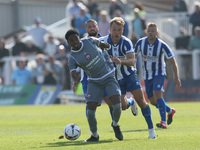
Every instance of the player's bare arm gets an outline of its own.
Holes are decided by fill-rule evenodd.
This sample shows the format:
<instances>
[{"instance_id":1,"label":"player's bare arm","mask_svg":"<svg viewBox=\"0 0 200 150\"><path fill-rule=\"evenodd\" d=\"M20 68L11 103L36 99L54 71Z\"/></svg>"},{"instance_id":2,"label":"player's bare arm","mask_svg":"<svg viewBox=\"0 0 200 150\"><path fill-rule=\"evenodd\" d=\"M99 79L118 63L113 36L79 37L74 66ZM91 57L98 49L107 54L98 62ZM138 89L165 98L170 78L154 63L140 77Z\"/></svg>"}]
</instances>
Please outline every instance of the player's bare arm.
<instances>
[{"instance_id":1,"label":"player's bare arm","mask_svg":"<svg viewBox=\"0 0 200 150\"><path fill-rule=\"evenodd\" d=\"M169 60L172 65L173 70L175 78L175 81L176 87L181 87L181 82L179 78L179 72L177 64L175 59L174 58L175 57L170 58Z\"/></svg>"},{"instance_id":2,"label":"player's bare arm","mask_svg":"<svg viewBox=\"0 0 200 150\"><path fill-rule=\"evenodd\" d=\"M127 66L134 66L134 65L136 62L135 56L133 52L129 53L126 54L126 59L113 58L113 63L114 61L116 65L121 64Z\"/></svg>"},{"instance_id":3,"label":"player's bare arm","mask_svg":"<svg viewBox=\"0 0 200 150\"><path fill-rule=\"evenodd\" d=\"M72 70L74 71L71 71L71 75L72 77L74 82L73 85L72 90L73 88L73 92L75 92L79 81L78 82L79 78L77 74L76 70Z\"/></svg>"}]
</instances>

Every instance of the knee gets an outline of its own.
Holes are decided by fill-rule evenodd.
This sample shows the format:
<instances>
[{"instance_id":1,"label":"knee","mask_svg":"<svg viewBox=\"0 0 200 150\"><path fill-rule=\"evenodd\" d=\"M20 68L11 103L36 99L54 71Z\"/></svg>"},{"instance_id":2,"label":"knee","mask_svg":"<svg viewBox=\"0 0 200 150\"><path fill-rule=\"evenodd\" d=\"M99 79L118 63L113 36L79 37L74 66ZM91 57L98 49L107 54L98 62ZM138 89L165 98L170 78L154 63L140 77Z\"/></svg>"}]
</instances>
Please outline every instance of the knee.
<instances>
[{"instance_id":1,"label":"knee","mask_svg":"<svg viewBox=\"0 0 200 150\"><path fill-rule=\"evenodd\" d=\"M142 98L138 100L137 103L138 104L140 108L146 108L147 104L148 105L146 101L144 101L146 100Z\"/></svg>"},{"instance_id":2,"label":"knee","mask_svg":"<svg viewBox=\"0 0 200 150\"><path fill-rule=\"evenodd\" d=\"M123 103L122 104L122 110L126 110L127 108L127 104Z\"/></svg>"}]
</instances>

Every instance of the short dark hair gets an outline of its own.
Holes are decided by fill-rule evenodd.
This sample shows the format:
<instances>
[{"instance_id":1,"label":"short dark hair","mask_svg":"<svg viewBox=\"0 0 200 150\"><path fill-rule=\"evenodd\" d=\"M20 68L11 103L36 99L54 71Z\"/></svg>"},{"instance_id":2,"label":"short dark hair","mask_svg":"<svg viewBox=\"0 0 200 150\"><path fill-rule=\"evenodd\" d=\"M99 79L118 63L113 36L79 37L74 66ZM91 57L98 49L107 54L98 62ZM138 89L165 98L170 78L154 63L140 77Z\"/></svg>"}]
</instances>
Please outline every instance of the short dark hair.
<instances>
[{"instance_id":1,"label":"short dark hair","mask_svg":"<svg viewBox=\"0 0 200 150\"><path fill-rule=\"evenodd\" d=\"M74 34L78 35L79 37L79 32L75 29L69 29L66 33L65 35L65 39L68 40L70 38L68 37Z\"/></svg>"}]
</instances>

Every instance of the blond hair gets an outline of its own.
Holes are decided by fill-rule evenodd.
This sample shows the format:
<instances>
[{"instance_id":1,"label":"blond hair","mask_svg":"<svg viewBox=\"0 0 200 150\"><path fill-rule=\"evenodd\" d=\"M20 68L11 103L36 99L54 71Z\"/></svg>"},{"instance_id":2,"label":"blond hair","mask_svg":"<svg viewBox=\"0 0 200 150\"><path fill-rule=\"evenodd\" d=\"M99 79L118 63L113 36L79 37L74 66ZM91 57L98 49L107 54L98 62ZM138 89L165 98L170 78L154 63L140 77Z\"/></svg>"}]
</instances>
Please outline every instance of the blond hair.
<instances>
[{"instance_id":1,"label":"blond hair","mask_svg":"<svg viewBox=\"0 0 200 150\"><path fill-rule=\"evenodd\" d=\"M147 26L147 28L151 27L155 27L158 32L158 28L156 24L152 22L149 22Z\"/></svg>"},{"instance_id":2,"label":"blond hair","mask_svg":"<svg viewBox=\"0 0 200 150\"><path fill-rule=\"evenodd\" d=\"M124 26L125 22L121 17L114 17L110 22L110 28L114 22L115 23L118 25L120 25Z\"/></svg>"}]
</instances>

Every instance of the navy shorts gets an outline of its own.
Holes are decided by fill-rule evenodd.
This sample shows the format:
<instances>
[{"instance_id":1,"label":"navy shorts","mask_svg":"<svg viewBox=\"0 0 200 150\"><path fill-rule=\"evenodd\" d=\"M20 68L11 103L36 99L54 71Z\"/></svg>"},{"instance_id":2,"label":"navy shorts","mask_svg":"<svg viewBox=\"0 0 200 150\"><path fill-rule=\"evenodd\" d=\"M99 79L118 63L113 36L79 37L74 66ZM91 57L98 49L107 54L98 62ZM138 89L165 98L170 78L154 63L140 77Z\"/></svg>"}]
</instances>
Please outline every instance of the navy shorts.
<instances>
[{"instance_id":1,"label":"navy shorts","mask_svg":"<svg viewBox=\"0 0 200 150\"><path fill-rule=\"evenodd\" d=\"M127 93L125 92L130 92L137 89L141 88L141 85L137 74L135 70L134 72L127 77L124 78L118 81L118 82L120 86L122 96L123 95Z\"/></svg>"},{"instance_id":2,"label":"navy shorts","mask_svg":"<svg viewBox=\"0 0 200 150\"><path fill-rule=\"evenodd\" d=\"M153 91L160 91L164 92L164 85L166 77L165 75L159 75L155 76L153 79L147 80L145 80L145 85L147 97L149 98L153 97Z\"/></svg>"}]
</instances>

